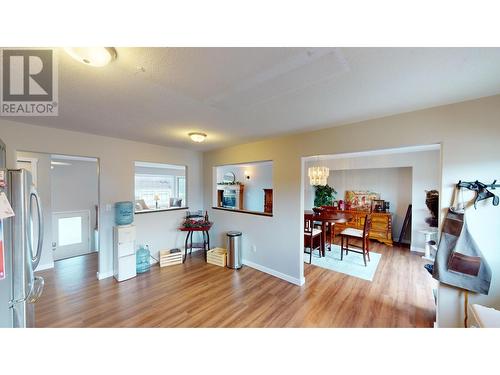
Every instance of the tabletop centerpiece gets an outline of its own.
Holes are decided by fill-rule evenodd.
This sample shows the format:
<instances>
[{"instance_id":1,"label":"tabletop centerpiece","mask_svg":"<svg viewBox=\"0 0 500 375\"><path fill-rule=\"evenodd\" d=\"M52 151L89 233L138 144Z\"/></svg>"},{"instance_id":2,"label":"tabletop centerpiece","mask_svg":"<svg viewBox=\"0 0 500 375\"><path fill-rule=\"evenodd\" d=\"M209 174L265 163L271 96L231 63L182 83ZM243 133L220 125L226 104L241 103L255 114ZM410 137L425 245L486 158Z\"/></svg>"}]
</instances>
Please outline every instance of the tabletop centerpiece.
<instances>
[{"instance_id":1,"label":"tabletop centerpiece","mask_svg":"<svg viewBox=\"0 0 500 375\"><path fill-rule=\"evenodd\" d=\"M182 228L187 228L185 229L192 228L196 229L199 228L203 228L210 227L213 223L209 221L204 219L200 220L186 218L181 225Z\"/></svg>"}]
</instances>

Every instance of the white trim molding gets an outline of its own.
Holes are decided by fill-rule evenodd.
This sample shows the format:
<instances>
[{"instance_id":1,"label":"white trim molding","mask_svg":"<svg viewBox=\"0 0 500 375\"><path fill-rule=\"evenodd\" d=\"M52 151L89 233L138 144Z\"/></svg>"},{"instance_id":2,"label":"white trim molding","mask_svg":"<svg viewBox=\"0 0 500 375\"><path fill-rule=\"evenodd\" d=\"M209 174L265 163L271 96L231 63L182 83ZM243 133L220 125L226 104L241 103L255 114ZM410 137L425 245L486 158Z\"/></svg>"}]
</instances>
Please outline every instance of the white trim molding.
<instances>
[{"instance_id":1,"label":"white trim molding","mask_svg":"<svg viewBox=\"0 0 500 375\"><path fill-rule=\"evenodd\" d=\"M98 280L102 280L108 278L113 277L113 270L105 272L97 272L97 278Z\"/></svg>"},{"instance_id":2,"label":"white trim molding","mask_svg":"<svg viewBox=\"0 0 500 375\"><path fill-rule=\"evenodd\" d=\"M261 265L250 261L243 258L242 263L247 266L281 279L296 285L301 286L305 284L305 278L303 277L299 279L288 275L267 267Z\"/></svg>"}]
</instances>

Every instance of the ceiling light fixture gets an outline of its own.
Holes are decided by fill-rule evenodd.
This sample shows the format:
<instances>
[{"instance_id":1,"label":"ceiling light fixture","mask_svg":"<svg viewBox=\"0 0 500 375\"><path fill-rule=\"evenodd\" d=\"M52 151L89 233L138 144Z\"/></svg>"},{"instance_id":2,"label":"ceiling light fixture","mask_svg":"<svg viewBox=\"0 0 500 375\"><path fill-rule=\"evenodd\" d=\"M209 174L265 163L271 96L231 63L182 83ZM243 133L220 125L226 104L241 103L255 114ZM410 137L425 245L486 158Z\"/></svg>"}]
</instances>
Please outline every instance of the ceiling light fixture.
<instances>
[{"instance_id":1,"label":"ceiling light fixture","mask_svg":"<svg viewBox=\"0 0 500 375\"><path fill-rule=\"evenodd\" d=\"M208 136L204 133L198 132L193 132L188 134L192 141L199 143L203 142L206 138Z\"/></svg>"},{"instance_id":2,"label":"ceiling light fixture","mask_svg":"<svg viewBox=\"0 0 500 375\"><path fill-rule=\"evenodd\" d=\"M96 67L101 67L106 65L117 57L116 50L112 47L74 47L70 48L65 48L65 51L72 57L76 60L85 64Z\"/></svg>"},{"instance_id":3,"label":"ceiling light fixture","mask_svg":"<svg viewBox=\"0 0 500 375\"><path fill-rule=\"evenodd\" d=\"M324 166L314 166L308 168L308 174L310 182L310 185L315 186L325 186L327 185L327 181L329 174L329 168Z\"/></svg>"}]
</instances>

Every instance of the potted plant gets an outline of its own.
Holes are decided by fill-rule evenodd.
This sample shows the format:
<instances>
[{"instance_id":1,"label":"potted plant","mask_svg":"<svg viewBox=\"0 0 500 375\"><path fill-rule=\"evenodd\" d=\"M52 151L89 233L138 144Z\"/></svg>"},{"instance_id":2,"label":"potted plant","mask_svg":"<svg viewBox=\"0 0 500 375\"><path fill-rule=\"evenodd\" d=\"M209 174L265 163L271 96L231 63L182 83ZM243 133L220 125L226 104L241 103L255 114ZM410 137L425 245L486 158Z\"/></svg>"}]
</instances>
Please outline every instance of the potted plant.
<instances>
[{"instance_id":1,"label":"potted plant","mask_svg":"<svg viewBox=\"0 0 500 375\"><path fill-rule=\"evenodd\" d=\"M318 185L314 186L315 190L315 194L314 205L315 207L328 206L333 206L333 201L335 200L337 192L332 186L331 188L328 184L323 186L322 185Z\"/></svg>"}]
</instances>

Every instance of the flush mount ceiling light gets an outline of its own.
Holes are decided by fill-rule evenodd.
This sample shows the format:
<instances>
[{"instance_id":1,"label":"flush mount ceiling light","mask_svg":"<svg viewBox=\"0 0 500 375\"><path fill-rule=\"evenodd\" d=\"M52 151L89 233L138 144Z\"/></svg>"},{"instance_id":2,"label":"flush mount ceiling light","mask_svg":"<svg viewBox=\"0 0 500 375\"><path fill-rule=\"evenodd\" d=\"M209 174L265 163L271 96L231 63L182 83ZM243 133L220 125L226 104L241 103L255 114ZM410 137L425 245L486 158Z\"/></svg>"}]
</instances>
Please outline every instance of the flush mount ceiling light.
<instances>
[{"instance_id":1,"label":"flush mount ceiling light","mask_svg":"<svg viewBox=\"0 0 500 375\"><path fill-rule=\"evenodd\" d=\"M116 50L112 47L79 47L75 48L74 47L70 48L65 48L65 51L72 57L76 60L88 65L96 67L101 67L106 65L117 57Z\"/></svg>"},{"instance_id":2,"label":"flush mount ceiling light","mask_svg":"<svg viewBox=\"0 0 500 375\"><path fill-rule=\"evenodd\" d=\"M204 133L198 132L193 132L188 134L192 141L199 143L203 142L206 138L208 136Z\"/></svg>"}]
</instances>

